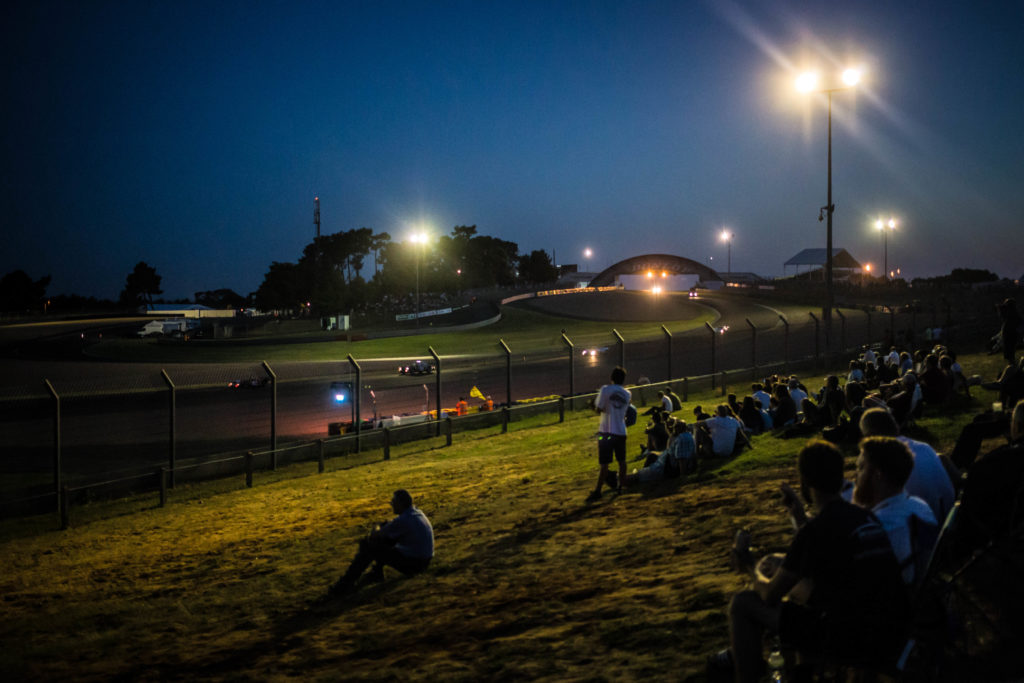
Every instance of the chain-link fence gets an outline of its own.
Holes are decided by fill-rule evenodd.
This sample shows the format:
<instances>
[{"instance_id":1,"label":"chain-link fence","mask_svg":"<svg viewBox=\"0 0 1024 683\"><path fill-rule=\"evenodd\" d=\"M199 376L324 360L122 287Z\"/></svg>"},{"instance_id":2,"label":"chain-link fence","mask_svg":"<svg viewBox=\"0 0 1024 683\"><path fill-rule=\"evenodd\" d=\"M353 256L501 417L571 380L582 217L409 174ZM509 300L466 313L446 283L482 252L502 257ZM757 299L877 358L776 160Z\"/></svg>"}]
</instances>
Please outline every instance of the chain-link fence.
<instances>
[{"instance_id":1,"label":"chain-link fence","mask_svg":"<svg viewBox=\"0 0 1024 683\"><path fill-rule=\"evenodd\" d=\"M669 385L682 396L706 390L744 394L753 380L775 372L817 372L854 357L864 344L915 348L941 342L955 346L991 332L996 324L990 307L964 312L957 318L912 308L837 311L832 322L832 339L826 339L826 324L813 314L799 320L780 317L769 328L749 322L729 329L708 325L696 332L673 334L664 327L661 339L629 340L610 328L606 345L581 347L565 334L548 351L520 354L500 340L473 353L426 349L423 357L435 370L423 376L399 375L396 361L347 358L331 361L167 366L161 370L127 364L105 375L63 380L41 379L37 385L0 388L0 513L7 515L58 509L86 497L157 489L183 481L251 472L284 464L369 452L387 458L391 445L419 438L447 438L464 430L508 425L539 414L554 416L585 408L615 365L623 364L640 405L655 400L655 391ZM463 397L474 404L467 416L454 416L455 403ZM495 410L481 411L481 395L493 399Z\"/></svg>"}]
</instances>

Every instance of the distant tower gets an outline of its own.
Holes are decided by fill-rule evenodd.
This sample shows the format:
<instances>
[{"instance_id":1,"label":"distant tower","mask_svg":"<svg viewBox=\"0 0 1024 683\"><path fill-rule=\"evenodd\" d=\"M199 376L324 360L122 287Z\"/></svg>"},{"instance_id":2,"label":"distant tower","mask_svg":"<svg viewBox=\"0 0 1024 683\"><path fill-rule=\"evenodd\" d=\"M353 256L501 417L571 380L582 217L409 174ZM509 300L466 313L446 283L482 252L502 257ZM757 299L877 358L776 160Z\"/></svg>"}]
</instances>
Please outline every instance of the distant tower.
<instances>
[{"instance_id":1,"label":"distant tower","mask_svg":"<svg viewBox=\"0 0 1024 683\"><path fill-rule=\"evenodd\" d=\"M319 199L318 195L315 199L314 218L314 222L316 229L316 237L319 238L320 236L320 206Z\"/></svg>"}]
</instances>

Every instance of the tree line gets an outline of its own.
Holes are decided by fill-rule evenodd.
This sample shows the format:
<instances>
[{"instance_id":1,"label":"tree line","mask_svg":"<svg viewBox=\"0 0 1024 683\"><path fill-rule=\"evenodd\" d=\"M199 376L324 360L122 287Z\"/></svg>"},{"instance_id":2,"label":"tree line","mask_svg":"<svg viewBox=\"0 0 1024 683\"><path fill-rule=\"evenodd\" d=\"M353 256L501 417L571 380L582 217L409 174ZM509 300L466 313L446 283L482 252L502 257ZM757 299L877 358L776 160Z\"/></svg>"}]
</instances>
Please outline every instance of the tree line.
<instances>
[{"instance_id":1,"label":"tree line","mask_svg":"<svg viewBox=\"0 0 1024 683\"><path fill-rule=\"evenodd\" d=\"M366 302L399 301L411 296L417 287L422 294L449 295L482 288L551 283L557 279L558 271L545 251L536 250L520 255L516 243L478 233L476 226L455 226L450 233L430 242L394 241L387 232L376 233L365 227L317 237L305 247L297 262L272 262L257 291L243 297L229 288L195 292L194 302L216 308L238 308L252 305L262 310L305 311L327 314L361 310ZM0 312L18 314L51 310L67 311L120 306L133 307L160 301L162 278L154 267L141 260L126 277L118 302L74 295L46 296L51 279L50 275L34 280L20 269L0 277Z\"/></svg>"},{"instance_id":2,"label":"tree line","mask_svg":"<svg viewBox=\"0 0 1024 683\"><path fill-rule=\"evenodd\" d=\"M482 288L551 283L557 279L558 271L545 251L539 249L520 256L516 243L478 233L474 226L454 226L449 235L444 235L433 242L394 241L387 232L376 233L365 227L318 237L305 247L298 262L273 262L254 296L256 306L263 310L292 310L306 308L325 313L344 312L361 309L366 302L386 300L397 301L415 292L452 295L462 291ZM367 260L372 258L372 273L363 276Z\"/></svg>"}]
</instances>

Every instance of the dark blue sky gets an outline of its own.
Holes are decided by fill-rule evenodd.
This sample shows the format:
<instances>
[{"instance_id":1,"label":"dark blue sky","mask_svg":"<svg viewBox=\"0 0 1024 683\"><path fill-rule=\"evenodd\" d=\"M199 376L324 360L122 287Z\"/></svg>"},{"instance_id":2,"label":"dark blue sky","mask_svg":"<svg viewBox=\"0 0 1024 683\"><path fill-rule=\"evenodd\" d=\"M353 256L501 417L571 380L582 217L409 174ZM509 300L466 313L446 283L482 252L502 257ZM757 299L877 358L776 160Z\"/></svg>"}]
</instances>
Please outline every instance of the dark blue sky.
<instances>
[{"instance_id":1,"label":"dark blue sky","mask_svg":"<svg viewBox=\"0 0 1024 683\"><path fill-rule=\"evenodd\" d=\"M716 239L723 226L733 231L732 270L782 275L784 261L804 247L825 246L824 224L816 220L826 192L826 119L823 96L798 96L791 83L804 66L817 65L827 78L849 62L867 67L864 86L833 96L835 243L863 261L882 264L882 239L872 226L876 217L894 215L901 224L889 241L889 262L910 277L948 273L954 267L987 268L1010 278L1024 273L1024 193L1020 188L1024 154L1024 5L1020 2L514 2L51 2L29 0L0 8L3 99L0 274L20 267L34 277L53 275L50 292L116 297L136 261L156 266L168 298L221 287L253 292L272 261L295 261L313 236L313 197L320 195L324 233L366 226L399 238L421 223L439 235L460 224L475 224L482 233L517 242L521 251L555 250L559 263L581 262L584 247L593 248L592 271L646 251L676 253L725 270L726 247Z\"/></svg>"}]
</instances>

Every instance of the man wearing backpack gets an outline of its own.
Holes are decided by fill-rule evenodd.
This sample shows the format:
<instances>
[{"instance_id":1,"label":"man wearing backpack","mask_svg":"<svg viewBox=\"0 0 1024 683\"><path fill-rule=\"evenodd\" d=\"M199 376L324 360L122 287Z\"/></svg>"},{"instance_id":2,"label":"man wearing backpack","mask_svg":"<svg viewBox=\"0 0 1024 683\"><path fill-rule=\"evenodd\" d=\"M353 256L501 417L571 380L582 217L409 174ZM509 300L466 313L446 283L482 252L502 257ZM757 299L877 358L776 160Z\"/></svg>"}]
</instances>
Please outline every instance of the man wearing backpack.
<instances>
[{"instance_id":1,"label":"man wearing backpack","mask_svg":"<svg viewBox=\"0 0 1024 683\"><path fill-rule=\"evenodd\" d=\"M611 373L611 383L602 386L593 407L601 416L598 432L598 445L599 475L595 489L587 498L586 502L591 503L600 499L602 487L606 480L613 457L619 464L616 488L620 491L626 479L626 417L632 395L623 385L626 374L625 368L616 366Z\"/></svg>"}]
</instances>

